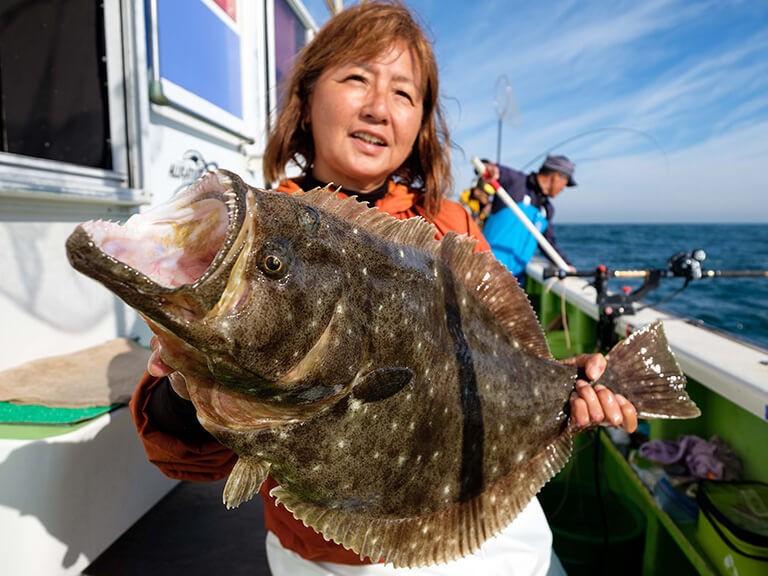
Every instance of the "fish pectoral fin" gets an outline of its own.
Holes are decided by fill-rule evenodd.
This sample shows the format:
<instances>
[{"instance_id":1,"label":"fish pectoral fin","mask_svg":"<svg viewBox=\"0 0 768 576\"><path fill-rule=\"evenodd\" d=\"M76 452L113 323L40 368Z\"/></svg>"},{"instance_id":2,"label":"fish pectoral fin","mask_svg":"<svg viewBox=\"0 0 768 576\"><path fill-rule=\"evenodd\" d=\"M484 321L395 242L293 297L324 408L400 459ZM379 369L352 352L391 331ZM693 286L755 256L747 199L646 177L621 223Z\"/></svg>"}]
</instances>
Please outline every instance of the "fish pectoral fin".
<instances>
[{"instance_id":1,"label":"fish pectoral fin","mask_svg":"<svg viewBox=\"0 0 768 576\"><path fill-rule=\"evenodd\" d=\"M401 367L387 367L375 370L363 376L360 381L352 390L352 395L356 398L364 402L374 402L386 399L397 393L412 381L413 377L413 373L409 368Z\"/></svg>"},{"instance_id":2,"label":"fish pectoral fin","mask_svg":"<svg viewBox=\"0 0 768 576\"><path fill-rule=\"evenodd\" d=\"M260 460L253 458L245 458L241 457L237 462L229 476L224 489L223 496L223 501L228 509L232 509L249 500L259 491L261 486L269 473L270 465Z\"/></svg>"}]
</instances>

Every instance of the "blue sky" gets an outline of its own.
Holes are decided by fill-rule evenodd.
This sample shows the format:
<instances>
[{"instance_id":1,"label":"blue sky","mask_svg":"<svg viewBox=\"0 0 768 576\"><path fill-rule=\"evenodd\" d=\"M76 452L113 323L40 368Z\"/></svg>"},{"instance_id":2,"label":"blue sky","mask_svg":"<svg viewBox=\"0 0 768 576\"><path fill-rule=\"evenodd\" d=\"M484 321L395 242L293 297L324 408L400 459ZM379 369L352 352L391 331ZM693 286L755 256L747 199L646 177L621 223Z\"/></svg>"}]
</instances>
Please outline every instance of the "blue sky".
<instances>
[{"instance_id":1,"label":"blue sky","mask_svg":"<svg viewBox=\"0 0 768 576\"><path fill-rule=\"evenodd\" d=\"M546 151L569 155L576 163L577 188L567 190L556 201L558 222L768 222L768 2L731 0L686 2L677 0L520 2L505 0L413 0L408 3L427 26L440 66L441 93L455 145L452 159L456 193L469 185L473 174L469 158L474 155L496 159L498 118L494 105L494 88L500 75L508 77L513 99L502 127L501 163L527 171L537 170ZM319 25L330 16L324 0L304 1Z\"/></svg>"}]
</instances>

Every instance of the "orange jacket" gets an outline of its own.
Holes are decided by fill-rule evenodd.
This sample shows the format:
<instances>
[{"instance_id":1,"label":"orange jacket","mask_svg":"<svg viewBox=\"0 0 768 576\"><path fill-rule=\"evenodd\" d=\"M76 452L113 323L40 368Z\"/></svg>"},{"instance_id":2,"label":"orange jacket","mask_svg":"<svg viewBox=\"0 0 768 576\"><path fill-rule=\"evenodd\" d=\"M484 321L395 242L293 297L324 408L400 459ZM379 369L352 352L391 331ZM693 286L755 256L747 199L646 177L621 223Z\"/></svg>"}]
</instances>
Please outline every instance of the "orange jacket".
<instances>
[{"instance_id":1,"label":"orange jacket","mask_svg":"<svg viewBox=\"0 0 768 576\"><path fill-rule=\"evenodd\" d=\"M195 481L213 481L228 476L237 459L235 453L215 441L191 444L164 433L153 426L147 414L147 404L154 388L160 380L145 373L132 398L130 406L135 423L149 460L161 469L163 473L172 478ZM294 518L290 512L281 505L277 506L268 492L278 484L270 475L262 487L261 495L265 502L265 526L278 537L283 547L291 550L310 561L350 564L370 563L361 561L358 555L331 541L326 541L321 535ZM478 240L475 251L491 249L466 210L456 202L442 200L438 216L430 220L437 229L436 238L441 238L448 230L472 236ZM416 216L426 217L424 209L416 203L417 195L403 185L390 182L387 194L375 204L377 208L398 219L405 219ZM292 181L286 180L276 189L289 193L297 192L300 188Z\"/></svg>"}]
</instances>

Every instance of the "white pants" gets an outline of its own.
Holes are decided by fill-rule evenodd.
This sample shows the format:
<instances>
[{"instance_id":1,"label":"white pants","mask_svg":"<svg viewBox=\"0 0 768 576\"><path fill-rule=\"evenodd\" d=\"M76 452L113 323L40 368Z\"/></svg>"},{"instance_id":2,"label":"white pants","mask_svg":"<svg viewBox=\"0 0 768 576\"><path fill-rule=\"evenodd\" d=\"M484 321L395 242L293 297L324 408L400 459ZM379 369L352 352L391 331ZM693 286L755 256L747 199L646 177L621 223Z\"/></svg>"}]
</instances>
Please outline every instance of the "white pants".
<instances>
[{"instance_id":1,"label":"white pants","mask_svg":"<svg viewBox=\"0 0 768 576\"><path fill-rule=\"evenodd\" d=\"M268 562L273 576L464 576L469 574L488 576L545 576L566 575L552 549L552 535L538 500L534 498L513 523L485 543L473 554L452 562L420 568L396 568L389 564L353 565L314 562L306 560L294 552L282 547L278 538L271 532L267 532L266 545Z\"/></svg>"}]
</instances>

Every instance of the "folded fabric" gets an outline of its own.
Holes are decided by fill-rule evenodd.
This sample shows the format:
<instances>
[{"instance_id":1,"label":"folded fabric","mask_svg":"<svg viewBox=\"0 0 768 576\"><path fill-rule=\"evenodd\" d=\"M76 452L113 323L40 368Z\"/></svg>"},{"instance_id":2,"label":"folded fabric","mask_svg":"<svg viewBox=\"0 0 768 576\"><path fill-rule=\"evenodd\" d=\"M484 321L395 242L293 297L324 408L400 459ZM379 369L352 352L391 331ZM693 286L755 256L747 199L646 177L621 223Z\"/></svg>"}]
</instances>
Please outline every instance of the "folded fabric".
<instances>
[{"instance_id":1,"label":"folded fabric","mask_svg":"<svg viewBox=\"0 0 768 576\"><path fill-rule=\"evenodd\" d=\"M0 401L63 408L108 407L116 403L127 403L146 368L150 351L125 338L118 338L90 348L59 356L43 358L0 372Z\"/></svg>"},{"instance_id":2,"label":"folded fabric","mask_svg":"<svg viewBox=\"0 0 768 576\"><path fill-rule=\"evenodd\" d=\"M726 481L737 480L741 477L742 466L739 458L722 439L714 435L711 440L707 441L697 436L686 435L680 437L676 440L652 440L642 445L639 449L640 455L649 460L668 466L675 464L684 464L686 470L692 477Z\"/></svg>"}]
</instances>

